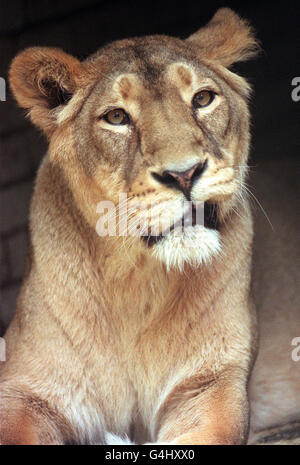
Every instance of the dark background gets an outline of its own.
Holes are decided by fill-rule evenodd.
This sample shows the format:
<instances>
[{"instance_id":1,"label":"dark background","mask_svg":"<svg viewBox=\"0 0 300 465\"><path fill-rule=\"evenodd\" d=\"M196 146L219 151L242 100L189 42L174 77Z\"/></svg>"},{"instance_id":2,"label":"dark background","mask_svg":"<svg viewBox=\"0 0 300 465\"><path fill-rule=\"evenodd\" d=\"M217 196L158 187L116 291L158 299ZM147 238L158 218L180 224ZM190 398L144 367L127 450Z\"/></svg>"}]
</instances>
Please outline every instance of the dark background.
<instances>
[{"instance_id":1,"label":"dark background","mask_svg":"<svg viewBox=\"0 0 300 465\"><path fill-rule=\"evenodd\" d=\"M251 105L253 120L253 134L250 164L255 171L263 160L289 159L298 171L299 109L300 102L294 102L291 97L292 79L300 75L299 62L299 36L300 2L288 0L284 2L249 1L214 1L206 2L197 0L165 1L126 1L76 0L72 1L44 0L0 0L0 76L6 79L11 60L21 50L28 46L43 45L60 47L82 59L109 41L126 37L153 34L168 34L184 38L206 23L219 7L229 6L252 23L262 44L263 51L257 60L237 65L236 71L248 78L255 90ZM24 112L17 108L7 88L7 102L0 102L0 315L0 335L4 330L13 314L17 292L21 282L27 243L27 224L28 208L36 170L47 145L43 137L24 117ZM280 190L280 178L277 186Z\"/></svg>"}]
</instances>

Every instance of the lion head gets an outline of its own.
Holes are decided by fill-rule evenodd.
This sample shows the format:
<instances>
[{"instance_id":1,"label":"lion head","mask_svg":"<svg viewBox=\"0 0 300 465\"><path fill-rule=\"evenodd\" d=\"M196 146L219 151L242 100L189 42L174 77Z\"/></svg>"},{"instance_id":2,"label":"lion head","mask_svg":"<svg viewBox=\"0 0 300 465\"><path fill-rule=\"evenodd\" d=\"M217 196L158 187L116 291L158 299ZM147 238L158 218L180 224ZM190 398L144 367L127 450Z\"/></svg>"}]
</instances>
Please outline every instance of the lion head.
<instances>
[{"instance_id":1,"label":"lion head","mask_svg":"<svg viewBox=\"0 0 300 465\"><path fill-rule=\"evenodd\" d=\"M245 79L227 69L235 62L247 59L256 53L257 45L249 25L229 9L224 8L218 11L207 25L185 40L163 36L152 36L118 41L104 47L83 62L57 49L39 47L27 49L19 54L12 63L10 74L11 87L19 104L28 109L31 120L45 132L50 142L49 162L61 168L85 220L95 229L97 224L102 201L114 206L121 211L122 202L126 202L126 213L118 215L115 208L107 219L108 223L114 218L113 235L125 237L118 230L126 215L127 227L126 246L150 255L163 262L170 268L174 266L181 268L187 263L197 266L218 253L222 245L222 228L233 211L238 210L243 199L243 182L246 174L249 143L249 117L247 101L250 89ZM204 212L204 222L196 218L198 211ZM182 229L182 223L188 210L191 214Z\"/></svg>"}]
</instances>

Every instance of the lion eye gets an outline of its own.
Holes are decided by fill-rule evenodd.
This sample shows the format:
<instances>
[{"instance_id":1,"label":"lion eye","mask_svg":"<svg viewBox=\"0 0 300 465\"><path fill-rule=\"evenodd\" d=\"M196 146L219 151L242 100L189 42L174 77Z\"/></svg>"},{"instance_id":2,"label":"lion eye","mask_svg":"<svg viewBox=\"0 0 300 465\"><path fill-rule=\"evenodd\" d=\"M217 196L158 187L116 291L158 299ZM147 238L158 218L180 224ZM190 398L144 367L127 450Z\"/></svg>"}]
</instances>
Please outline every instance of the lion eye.
<instances>
[{"instance_id":1,"label":"lion eye","mask_svg":"<svg viewBox=\"0 0 300 465\"><path fill-rule=\"evenodd\" d=\"M213 101L215 97L215 93L211 91L207 90L202 90L194 95L192 102L194 108L203 108L207 106Z\"/></svg>"},{"instance_id":2,"label":"lion eye","mask_svg":"<svg viewBox=\"0 0 300 465\"><path fill-rule=\"evenodd\" d=\"M124 110L120 109L114 109L105 114L103 117L109 124L116 125L124 125L129 123L129 117L127 113Z\"/></svg>"}]
</instances>

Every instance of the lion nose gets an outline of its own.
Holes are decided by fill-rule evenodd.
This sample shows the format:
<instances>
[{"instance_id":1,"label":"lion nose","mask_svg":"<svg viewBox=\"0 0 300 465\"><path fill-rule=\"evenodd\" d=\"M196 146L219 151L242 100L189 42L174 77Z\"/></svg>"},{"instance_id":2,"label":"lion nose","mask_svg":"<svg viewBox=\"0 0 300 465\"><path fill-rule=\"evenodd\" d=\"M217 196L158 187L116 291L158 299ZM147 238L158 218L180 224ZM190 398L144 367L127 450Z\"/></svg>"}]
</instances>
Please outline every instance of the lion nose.
<instances>
[{"instance_id":1,"label":"lion nose","mask_svg":"<svg viewBox=\"0 0 300 465\"><path fill-rule=\"evenodd\" d=\"M160 175L156 173L152 172L152 176L158 181L166 186L176 188L183 192L190 201L190 195L192 186L196 179L200 178L206 168L207 164L207 159L205 162L196 164L190 168L184 171L166 170Z\"/></svg>"}]
</instances>

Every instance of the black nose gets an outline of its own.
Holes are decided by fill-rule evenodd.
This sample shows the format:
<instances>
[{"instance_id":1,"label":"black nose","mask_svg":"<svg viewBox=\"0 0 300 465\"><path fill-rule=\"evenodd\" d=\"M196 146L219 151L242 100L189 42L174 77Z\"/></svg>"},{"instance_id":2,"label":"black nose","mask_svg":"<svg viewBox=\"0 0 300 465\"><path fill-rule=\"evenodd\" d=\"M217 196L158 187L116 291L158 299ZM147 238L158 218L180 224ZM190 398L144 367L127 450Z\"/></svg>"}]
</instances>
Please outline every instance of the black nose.
<instances>
[{"instance_id":1,"label":"black nose","mask_svg":"<svg viewBox=\"0 0 300 465\"><path fill-rule=\"evenodd\" d=\"M184 193L188 200L190 200L190 194L192 187L193 183L202 175L207 166L207 160L203 163L198 163L193 166L187 170L183 171L166 170L160 175L152 171L152 176L158 181L163 184L170 187L176 188Z\"/></svg>"}]
</instances>

